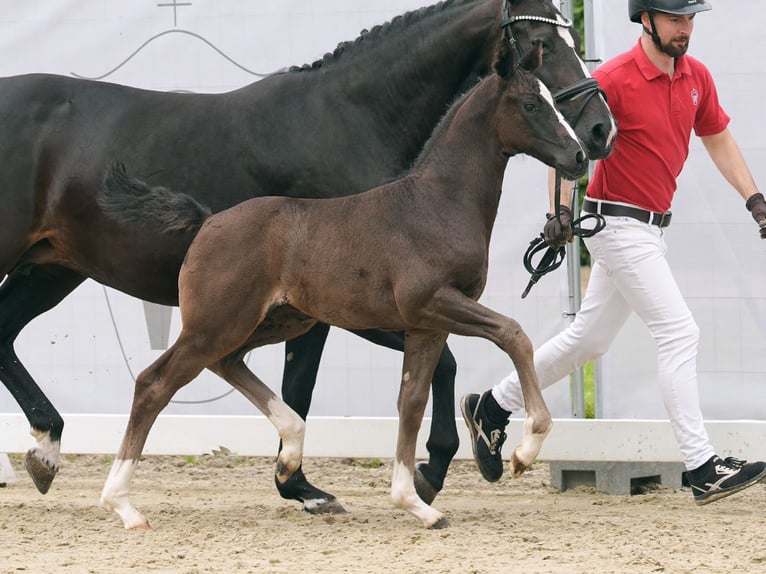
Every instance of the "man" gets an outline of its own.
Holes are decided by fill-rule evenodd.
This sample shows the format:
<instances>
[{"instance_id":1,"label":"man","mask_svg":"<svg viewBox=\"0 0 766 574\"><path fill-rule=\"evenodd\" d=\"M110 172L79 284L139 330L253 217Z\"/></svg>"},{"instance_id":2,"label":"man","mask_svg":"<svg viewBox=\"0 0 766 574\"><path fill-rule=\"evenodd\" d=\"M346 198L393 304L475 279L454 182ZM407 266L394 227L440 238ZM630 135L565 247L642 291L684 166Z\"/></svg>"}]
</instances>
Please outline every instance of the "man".
<instances>
[{"instance_id":1,"label":"man","mask_svg":"<svg viewBox=\"0 0 766 574\"><path fill-rule=\"evenodd\" d=\"M699 330L668 267L662 230L671 222L670 208L678 176L687 157L692 128L700 138L713 161L726 180L738 191L760 228L761 237L766 239L766 204L735 141L727 127L730 119L719 104L714 81L704 64L686 55L696 13L712 9L706 0L629 0L629 18L644 28L635 48L605 63L593 74L606 94L619 129L612 155L598 163L584 200L583 212L603 214L607 223L604 230L585 241L594 262L582 307L571 325L535 352L535 365L541 387L551 385L586 362L604 354L632 311L637 313L649 329L658 347L658 371L663 398L686 468L696 504L706 504L742 490L766 477L766 463L718 458L708 438L699 405L696 364ZM501 451L509 414L524 407L517 375L513 373L485 393L464 395L460 406L471 435L475 459L485 479L496 482L504 472ZM569 205L572 183L563 186L558 218L549 214L544 233L547 244L559 247L572 239Z\"/></svg>"}]
</instances>

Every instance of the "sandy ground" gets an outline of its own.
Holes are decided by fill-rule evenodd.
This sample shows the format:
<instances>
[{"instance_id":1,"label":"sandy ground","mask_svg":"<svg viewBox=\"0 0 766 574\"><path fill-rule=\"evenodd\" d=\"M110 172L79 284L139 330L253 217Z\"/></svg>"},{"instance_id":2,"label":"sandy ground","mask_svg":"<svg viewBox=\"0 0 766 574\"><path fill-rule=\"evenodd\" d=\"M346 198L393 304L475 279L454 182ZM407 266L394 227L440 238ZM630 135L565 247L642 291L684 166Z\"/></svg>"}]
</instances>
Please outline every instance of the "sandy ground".
<instances>
[{"instance_id":1,"label":"sandy ground","mask_svg":"<svg viewBox=\"0 0 766 574\"><path fill-rule=\"evenodd\" d=\"M23 468L21 455L10 455L19 481L0 490L0 573L83 573L164 572L170 573L247 572L269 573L414 572L507 573L701 573L766 572L766 485L760 484L727 499L702 507L695 506L688 489L675 491L660 487L638 496L610 496L582 487L561 493L551 489L548 465L539 463L521 479L504 478L496 484L484 483L472 461L455 461L435 505L452 521L451 529L424 530L414 518L393 508L388 498L392 461L306 459L304 468L310 480L338 495L348 514L315 516L302 512L296 502L281 500L272 484L273 459L214 454L200 457L145 457L133 481L133 501L151 521L153 531L125 531L118 519L99 506L98 497L110 464L110 457L68 455L48 495L39 495Z\"/></svg>"}]
</instances>

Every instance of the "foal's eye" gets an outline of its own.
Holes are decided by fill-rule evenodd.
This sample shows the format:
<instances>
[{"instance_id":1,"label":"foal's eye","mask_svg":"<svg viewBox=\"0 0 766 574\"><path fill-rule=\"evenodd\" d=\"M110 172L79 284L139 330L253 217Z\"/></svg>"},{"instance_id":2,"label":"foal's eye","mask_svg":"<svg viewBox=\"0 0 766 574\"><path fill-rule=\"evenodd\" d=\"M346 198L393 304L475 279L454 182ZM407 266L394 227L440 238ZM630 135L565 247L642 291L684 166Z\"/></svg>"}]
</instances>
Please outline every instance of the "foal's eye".
<instances>
[{"instance_id":1,"label":"foal's eye","mask_svg":"<svg viewBox=\"0 0 766 574\"><path fill-rule=\"evenodd\" d=\"M526 103L522 106L526 112L531 113L537 111L537 107L535 104L531 103Z\"/></svg>"}]
</instances>

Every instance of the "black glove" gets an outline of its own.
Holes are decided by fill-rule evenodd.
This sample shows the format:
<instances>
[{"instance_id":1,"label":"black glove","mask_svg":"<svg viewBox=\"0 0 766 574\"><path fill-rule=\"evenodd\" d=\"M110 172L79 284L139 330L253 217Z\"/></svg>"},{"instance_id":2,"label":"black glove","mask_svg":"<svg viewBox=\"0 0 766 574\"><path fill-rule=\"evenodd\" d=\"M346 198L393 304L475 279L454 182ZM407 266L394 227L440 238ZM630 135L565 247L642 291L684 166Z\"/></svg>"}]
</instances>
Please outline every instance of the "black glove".
<instances>
[{"instance_id":1,"label":"black glove","mask_svg":"<svg viewBox=\"0 0 766 574\"><path fill-rule=\"evenodd\" d=\"M746 203L746 207L751 213L753 218L759 226L760 230L760 236L762 239L766 239L766 202L763 195L760 193L756 193L749 198Z\"/></svg>"},{"instance_id":2,"label":"black glove","mask_svg":"<svg viewBox=\"0 0 766 574\"><path fill-rule=\"evenodd\" d=\"M544 226L543 235L546 244L554 248L564 247L567 243L572 241L573 237L573 232L571 222L571 210L566 206L561 205L559 208L559 218L550 213L546 214L547 221ZM764 202L764 209L766 209L766 202ZM766 218L766 210L764 212L764 217Z\"/></svg>"}]
</instances>

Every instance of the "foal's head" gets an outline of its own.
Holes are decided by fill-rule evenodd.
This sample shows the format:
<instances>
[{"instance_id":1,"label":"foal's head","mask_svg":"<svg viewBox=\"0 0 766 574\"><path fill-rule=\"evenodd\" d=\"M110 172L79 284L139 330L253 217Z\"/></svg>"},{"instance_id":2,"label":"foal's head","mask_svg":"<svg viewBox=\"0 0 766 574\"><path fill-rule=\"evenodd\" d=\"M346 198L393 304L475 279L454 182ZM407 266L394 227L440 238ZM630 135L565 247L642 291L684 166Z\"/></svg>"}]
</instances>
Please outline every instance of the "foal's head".
<instances>
[{"instance_id":1,"label":"foal's head","mask_svg":"<svg viewBox=\"0 0 766 574\"><path fill-rule=\"evenodd\" d=\"M576 179L585 174L588 165L587 156L574 131L555 107L551 93L539 79L530 72L542 63L542 45L538 43L518 62L515 52L506 45L500 47L495 63L495 71L499 79L502 97L496 116L498 137L504 153L509 156L519 153L525 153L559 170L566 179Z\"/></svg>"}]
</instances>

